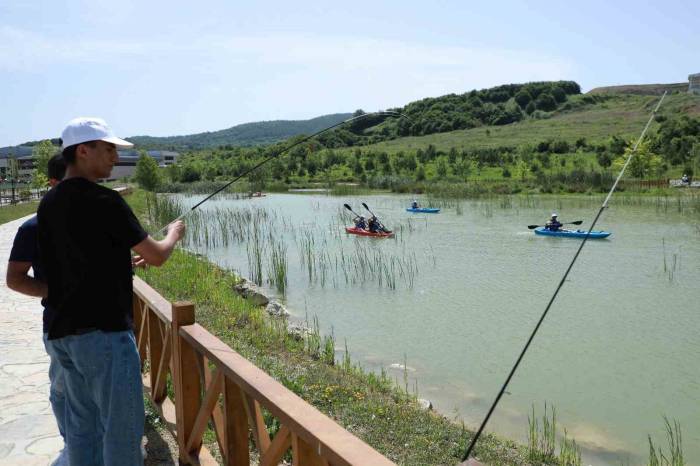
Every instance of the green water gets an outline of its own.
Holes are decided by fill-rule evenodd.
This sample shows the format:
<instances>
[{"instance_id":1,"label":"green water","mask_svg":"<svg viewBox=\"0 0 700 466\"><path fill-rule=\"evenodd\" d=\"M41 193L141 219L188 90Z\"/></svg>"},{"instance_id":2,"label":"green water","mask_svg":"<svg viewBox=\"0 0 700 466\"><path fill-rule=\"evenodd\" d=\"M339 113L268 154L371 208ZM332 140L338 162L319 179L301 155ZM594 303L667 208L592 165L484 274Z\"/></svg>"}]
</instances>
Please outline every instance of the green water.
<instances>
[{"instance_id":1,"label":"green water","mask_svg":"<svg viewBox=\"0 0 700 466\"><path fill-rule=\"evenodd\" d=\"M505 198L447 203L440 214L410 214L403 209L411 202L407 196L368 196L357 198L280 194L252 200L216 200L202 208L263 209L272 214L273 230L287 244L288 286L284 299L295 320L317 315L324 332L334 331L340 349L346 340L352 358L368 369L386 368L403 385L403 370L390 368L407 360L410 390L417 384L420 397L429 398L440 412L478 426L572 258L580 240L536 236L525 226L544 222L554 209L562 221L582 220L588 226L603 198ZM524 443L527 431L527 415L534 403L541 413L545 402L557 407L558 421L584 448L584 461L593 464L644 464L650 434L666 448L662 415L681 422L686 461L700 465L700 295L700 217L690 209L680 212L676 202L645 201L624 203L615 199L595 228L614 232L608 240L589 240L487 428ZM352 278L337 262L354 254L373 255L384 261L403 261L404 276L395 262L395 289L375 279ZM346 202L365 214L360 202L365 201L398 236L394 239L375 239L346 235L342 227L351 218L341 205ZM248 256L243 242L222 247L196 248L220 264L249 277ZM300 238L314 237L314 252L326 254L326 269L309 278L308 267L301 263ZM189 205L202 197L180 198Z\"/></svg>"}]
</instances>

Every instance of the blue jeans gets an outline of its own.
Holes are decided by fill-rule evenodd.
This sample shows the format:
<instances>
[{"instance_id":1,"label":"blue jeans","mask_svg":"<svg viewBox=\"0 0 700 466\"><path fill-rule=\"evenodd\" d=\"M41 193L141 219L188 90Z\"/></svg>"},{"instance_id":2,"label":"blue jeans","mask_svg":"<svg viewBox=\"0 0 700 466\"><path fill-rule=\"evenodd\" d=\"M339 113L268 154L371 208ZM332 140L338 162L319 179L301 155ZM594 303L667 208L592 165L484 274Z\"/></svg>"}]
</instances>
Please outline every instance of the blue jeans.
<instances>
[{"instance_id":1,"label":"blue jeans","mask_svg":"<svg viewBox=\"0 0 700 466\"><path fill-rule=\"evenodd\" d=\"M60 435L65 439L66 406L65 391L65 384L63 370L55 354L48 343L47 334L44 334L43 339L45 348L50 359L49 373L50 387L50 403L55 416Z\"/></svg>"},{"instance_id":2,"label":"blue jeans","mask_svg":"<svg viewBox=\"0 0 700 466\"><path fill-rule=\"evenodd\" d=\"M71 466L139 466L143 464L141 447L145 418L139 357L133 331L111 332L93 331L79 335L73 335L48 341L47 345L57 358L63 370L66 390L66 440Z\"/></svg>"}]
</instances>

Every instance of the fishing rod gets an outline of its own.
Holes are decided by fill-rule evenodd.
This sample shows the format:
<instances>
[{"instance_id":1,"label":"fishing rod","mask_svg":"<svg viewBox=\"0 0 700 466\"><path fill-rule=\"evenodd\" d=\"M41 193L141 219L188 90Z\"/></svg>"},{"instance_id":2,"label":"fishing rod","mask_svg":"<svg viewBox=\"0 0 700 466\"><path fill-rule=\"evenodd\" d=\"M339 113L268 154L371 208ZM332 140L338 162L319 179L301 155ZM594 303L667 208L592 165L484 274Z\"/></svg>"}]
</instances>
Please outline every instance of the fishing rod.
<instances>
[{"instance_id":1,"label":"fishing rod","mask_svg":"<svg viewBox=\"0 0 700 466\"><path fill-rule=\"evenodd\" d=\"M182 214L157 231L156 235L166 230L169 225L183 218L210 199L237 181L253 172L273 159L287 152L293 148L311 139L335 128L350 122L371 116L384 115L403 117L410 121L410 118L401 112L390 110L385 111L371 112L356 116L350 118L325 128L301 139L278 152L274 153L254 166L216 190Z\"/></svg>"},{"instance_id":2,"label":"fishing rod","mask_svg":"<svg viewBox=\"0 0 700 466\"><path fill-rule=\"evenodd\" d=\"M665 91L655 108L652 112L641 134L629 154L626 161L588 230L573 258L560 281L555 291L526 343L499 392L475 435L472 439L462 458L463 462L467 461L492 414L499 402L518 367L549 311L554 301L567 278L585 244L603 211L608 207L608 203L627 167L642 141L653 119L661 105L667 93Z\"/></svg>"}]
</instances>

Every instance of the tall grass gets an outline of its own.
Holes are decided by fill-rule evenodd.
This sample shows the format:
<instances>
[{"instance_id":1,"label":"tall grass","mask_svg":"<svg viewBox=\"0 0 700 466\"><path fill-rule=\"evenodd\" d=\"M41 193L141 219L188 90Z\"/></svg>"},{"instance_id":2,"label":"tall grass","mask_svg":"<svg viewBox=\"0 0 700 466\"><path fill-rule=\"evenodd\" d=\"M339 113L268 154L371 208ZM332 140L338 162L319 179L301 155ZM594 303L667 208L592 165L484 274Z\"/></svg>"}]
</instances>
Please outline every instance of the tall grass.
<instances>
[{"instance_id":1,"label":"tall grass","mask_svg":"<svg viewBox=\"0 0 700 466\"><path fill-rule=\"evenodd\" d=\"M532 406L532 414L528 416L528 431L527 458L534 464L558 464L564 466L581 466L581 453L580 448L573 439L568 438L568 432L564 429L564 436L560 439L559 446L559 456L556 455L557 435L556 410L553 406L549 414L546 402L544 408L544 413L540 421L536 415L534 403Z\"/></svg>"},{"instance_id":2,"label":"tall grass","mask_svg":"<svg viewBox=\"0 0 700 466\"><path fill-rule=\"evenodd\" d=\"M287 260L287 249L285 244L273 237L268 240L271 247L269 262L269 270L268 274L270 283L274 285L279 292L284 293L287 286L287 271L288 267Z\"/></svg>"},{"instance_id":3,"label":"tall grass","mask_svg":"<svg viewBox=\"0 0 700 466\"><path fill-rule=\"evenodd\" d=\"M666 456L660 446L654 444L651 435L648 436L649 446L649 466L683 466L686 464L684 458L682 444L682 437L680 424L677 420L673 420L673 426L665 415L664 419L666 434L666 439L668 446L668 456Z\"/></svg>"},{"instance_id":4,"label":"tall grass","mask_svg":"<svg viewBox=\"0 0 700 466\"><path fill-rule=\"evenodd\" d=\"M675 278L677 271L680 270L680 250L676 253L674 253L667 259L665 242L665 238L662 238L663 264L663 273L668 277L669 282L673 282Z\"/></svg>"}]
</instances>

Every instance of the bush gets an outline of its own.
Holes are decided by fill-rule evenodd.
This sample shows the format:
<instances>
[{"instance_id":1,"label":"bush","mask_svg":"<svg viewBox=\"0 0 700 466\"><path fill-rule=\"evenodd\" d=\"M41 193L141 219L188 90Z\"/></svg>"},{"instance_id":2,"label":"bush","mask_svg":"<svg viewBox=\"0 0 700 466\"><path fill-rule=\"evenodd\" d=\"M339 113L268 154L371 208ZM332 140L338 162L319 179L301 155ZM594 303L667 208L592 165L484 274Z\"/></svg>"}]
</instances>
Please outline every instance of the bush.
<instances>
[{"instance_id":1,"label":"bush","mask_svg":"<svg viewBox=\"0 0 700 466\"><path fill-rule=\"evenodd\" d=\"M557 102L551 94L547 93L542 93L536 100L535 104L537 109L545 111L551 111L555 110L557 106Z\"/></svg>"},{"instance_id":2,"label":"bush","mask_svg":"<svg viewBox=\"0 0 700 466\"><path fill-rule=\"evenodd\" d=\"M567 141L560 140L555 142L554 143L551 148L552 152L559 154L561 154L569 152L569 145Z\"/></svg>"}]
</instances>

